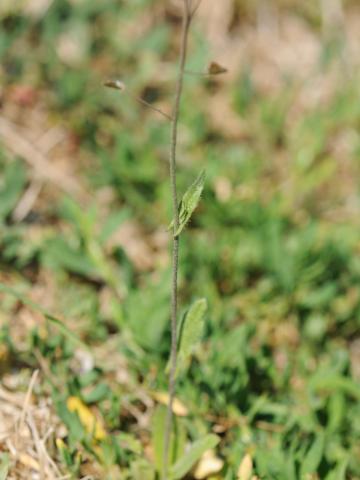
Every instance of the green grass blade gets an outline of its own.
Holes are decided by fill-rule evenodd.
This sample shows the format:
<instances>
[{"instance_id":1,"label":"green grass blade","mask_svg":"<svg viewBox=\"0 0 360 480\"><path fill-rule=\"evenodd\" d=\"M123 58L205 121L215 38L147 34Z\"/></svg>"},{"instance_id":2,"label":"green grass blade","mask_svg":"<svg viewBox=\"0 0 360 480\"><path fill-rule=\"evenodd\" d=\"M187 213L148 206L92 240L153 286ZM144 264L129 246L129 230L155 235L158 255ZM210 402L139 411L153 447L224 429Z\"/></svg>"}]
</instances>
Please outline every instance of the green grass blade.
<instances>
[{"instance_id":1,"label":"green grass blade","mask_svg":"<svg viewBox=\"0 0 360 480\"><path fill-rule=\"evenodd\" d=\"M220 441L219 437L213 434L210 434L194 442L190 448L170 469L170 478L173 480L179 480L183 478L187 474L206 451L211 449L215 447Z\"/></svg>"},{"instance_id":2,"label":"green grass blade","mask_svg":"<svg viewBox=\"0 0 360 480\"><path fill-rule=\"evenodd\" d=\"M324 433L319 433L314 442L306 454L301 466L301 472L300 479L306 478L307 475L315 474L321 461L323 455L325 443L325 437Z\"/></svg>"}]
</instances>

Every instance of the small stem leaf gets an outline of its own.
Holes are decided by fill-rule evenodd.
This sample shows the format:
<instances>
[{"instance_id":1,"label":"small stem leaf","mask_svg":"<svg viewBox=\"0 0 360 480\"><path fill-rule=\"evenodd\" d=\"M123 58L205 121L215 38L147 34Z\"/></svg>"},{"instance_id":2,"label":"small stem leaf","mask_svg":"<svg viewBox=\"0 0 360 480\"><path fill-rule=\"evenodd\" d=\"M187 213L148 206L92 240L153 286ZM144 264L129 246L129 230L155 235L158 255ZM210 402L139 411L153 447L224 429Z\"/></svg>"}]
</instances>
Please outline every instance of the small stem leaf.
<instances>
[{"instance_id":1,"label":"small stem leaf","mask_svg":"<svg viewBox=\"0 0 360 480\"><path fill-rule=\"evenodd\" d=\"M179 346L178 369L186 367L188 360L201 340L203 335L204 325L204 318L207 308L207 302L205 297L194 302L187 313L181 326L179 338Z\"/></svg>"},{"instance_id":2,"label":"small stem leaf","mask_svg":"<svg viewBox=\"0 0 360 480\"><path fill-rule=\"evenodd\" d=\"M192 468L195 464L202 456L206 451L211 449L215 447L220 441L219 437L213 434L209 434L193 443L190 448L170 469L170 476L171 480L179 480L183 478Z\"/></svg>"},{"instance_id":3,"label":"small stem leaf","mask_svg":"<svg viewBox=\"0 0 360 480\"><path fill-rule=\"evenodd\" d=\"M180 203L179 214L179 225L177 229L174 233L175 237L179 236L183 229L186 225L190 219L199 202L204 187L205 179L205 170L202 170L199 175L193 183L188 189L185 193ZM170 225L173 226L174 222Z\"/></svg>"}]
</instances>

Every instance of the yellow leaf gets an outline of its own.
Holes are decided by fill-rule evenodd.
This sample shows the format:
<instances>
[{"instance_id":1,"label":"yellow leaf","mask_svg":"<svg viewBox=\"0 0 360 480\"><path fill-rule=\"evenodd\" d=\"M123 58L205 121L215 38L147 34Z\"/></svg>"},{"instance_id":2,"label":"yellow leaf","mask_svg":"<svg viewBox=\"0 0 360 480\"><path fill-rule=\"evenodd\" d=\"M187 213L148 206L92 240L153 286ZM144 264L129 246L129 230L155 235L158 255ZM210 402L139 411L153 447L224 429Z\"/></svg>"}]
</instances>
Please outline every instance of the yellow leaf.
<instances>
[{"instance_id":1,"label":"yellow leaf","mask_svg":"<svg viewBox=\"0 0 360 480\"><path fill-rule=\"evenodd\" d=\"M249 480L252 478L253 468L253 464L251 456L247 453L242 460L239 467L237 474L237 479L240 480Z\"/></svg>"},{"instance_id":2,"label":"yellow leaf","mask_svg":"<svg viewBox=\"0 0 360 480\"><path fill-rule=\"evenodd\" d=\"M36 460L26 453L20 453L19 456L19 461L25 466L31 469L36 471L40 471L41 469L39 464L37 460Z\"/></svg>"},{"instance_id":3,"label":"yellow leaf","mask_svg":"<svg viewBox=\"0 0 360 480\"><path fill-rule=\"evenodd\" d=\"M188 415L188 409L179 399L175 398L174 399L172 407L173 413L178 416L184 416ZM166 392L152 392L152 395L155 400L160 403L167 406L169 403L169 394Z\"/></svg>"},{"instance_id":4,"label":"yellow leaf","mask_svg":"<svg viewBox=\"0 0 360 480\"><path fill-rule=\"evenodd\" d=\"M56 438L55 442L56 444L56 446L60 451L66 449L66 445L62 439L60 438Z\"/></svg>"},{"instance_id":5,"label":"yellow leaf","mask_svg":"<svg viewBox=\"0 0 360 480\"><path fill-rule=\"evenodd\" d=\"M101 440L106 437L106 433L102 425L98 419L94 415L91 411L79 398L73 396L68 398L67 403L67 407L69 411L77 413L81 423L88 432L93 435L93 438L97 440Z\"/></svg>"},{"instance_id":6,"label":"yellow leaf","mask_svg":"<svg viewBox=\"0 0 360 480\"><path fill-rule=\"evenodd\" d=\"M216 456L213 450L208 450L210 451L205 452L200 460L194 473L195 479L200 480L207 478L211 475L215 474L222 470L224 463L220 458Z\"/></svg>"}]
</instances>

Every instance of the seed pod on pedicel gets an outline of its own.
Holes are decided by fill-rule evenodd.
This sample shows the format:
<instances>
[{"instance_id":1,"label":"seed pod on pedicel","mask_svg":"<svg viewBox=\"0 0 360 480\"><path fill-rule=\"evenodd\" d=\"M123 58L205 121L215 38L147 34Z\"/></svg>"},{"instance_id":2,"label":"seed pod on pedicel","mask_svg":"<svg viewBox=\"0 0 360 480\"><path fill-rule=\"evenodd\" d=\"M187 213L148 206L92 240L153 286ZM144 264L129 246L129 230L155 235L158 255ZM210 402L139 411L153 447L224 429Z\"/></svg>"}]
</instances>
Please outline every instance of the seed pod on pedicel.
<instances>
[{"instance_id":1,"label":"seed pod on pedicel","mask_svg":"<svg viewBox=\"0 0 360 480\"><path fill-rule=\"evenodd\" d=\"M208 67L208 74L213 75L218 75L223 74L228 72L228 70L227 69L216 62L211 62Z\"/></svg>"},{"instance_id":2,"label":"seed pod on pedicel","mask_svg":"<svg viewBox=\"0 0 360 480\"><path fill-rule=\"evenodd\" d=\"M126 86L124 82L120 80L116 79L109 79L104 82L104 86L122 91L126 90Z\"/></svg>"}]
</instances>

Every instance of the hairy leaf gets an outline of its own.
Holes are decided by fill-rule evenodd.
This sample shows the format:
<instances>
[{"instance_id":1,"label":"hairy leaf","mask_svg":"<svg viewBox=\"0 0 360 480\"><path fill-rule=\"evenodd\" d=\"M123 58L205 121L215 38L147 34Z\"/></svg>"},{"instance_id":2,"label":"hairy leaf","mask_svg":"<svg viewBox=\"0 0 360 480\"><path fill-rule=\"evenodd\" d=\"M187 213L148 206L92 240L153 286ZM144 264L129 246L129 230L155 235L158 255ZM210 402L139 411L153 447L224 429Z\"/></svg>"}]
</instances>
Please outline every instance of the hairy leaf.
<instances>
[{"instance_id":1,"label":"hairy leaf","mask_svg":"<svg viewBox=\"0 0 360 480\"><path fill-rule=\"evenodd\" d=\"M187 313L182 324L179 339L179 348L178 369L182 368L186 365L189 358L200 341L202 337L204 328L204 317L207 307L207 302L205 297L194 302Z\"/></svg>"},{"instance_id":2,"label":"hairy leaf","mask_svg":"<svg viewBox=\"0 0 360 480\"><path fill-rule=\"evenodd\" d=\"M199 175L193 183L188 189L185 193L180 203L179 214L179 224L177 229L174 233L175 237L179 236L183 229L186 225L190 219L199 202L204 187L205 177L205 170L202 170ZM174 221L170 224L170 228L174 226Z\"/></svg>"}]
</instances>

